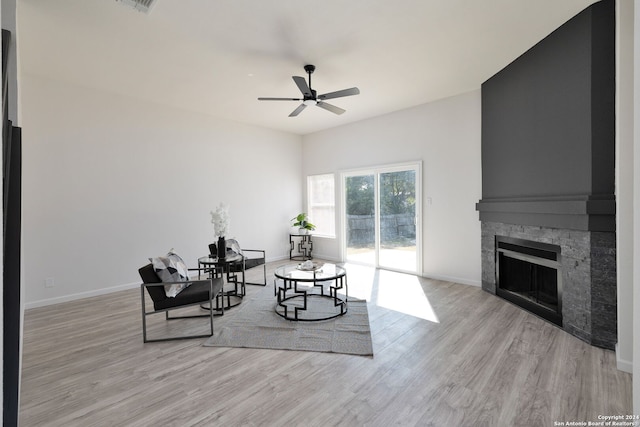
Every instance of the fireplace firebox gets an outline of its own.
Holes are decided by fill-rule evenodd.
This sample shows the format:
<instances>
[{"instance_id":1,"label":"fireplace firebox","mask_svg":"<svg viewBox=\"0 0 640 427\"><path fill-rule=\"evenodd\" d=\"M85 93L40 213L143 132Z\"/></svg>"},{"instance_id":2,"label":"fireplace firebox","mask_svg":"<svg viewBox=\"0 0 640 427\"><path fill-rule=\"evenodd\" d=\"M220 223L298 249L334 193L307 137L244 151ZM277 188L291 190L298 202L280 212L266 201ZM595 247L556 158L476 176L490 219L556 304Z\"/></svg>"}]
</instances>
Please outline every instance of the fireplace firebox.
<instances>
[{"instance_id":1,"label":"fireplace firebox","mask_svg":"<svg viewBox=\"0 0 640 427\"><path fill-rule=\"evenodd\" d=\"M562 326L562 293L561 250L560 246L538 242L502 236L496 236L496 294L501 297L555 324Z\"/></svg>"}]
</instances>

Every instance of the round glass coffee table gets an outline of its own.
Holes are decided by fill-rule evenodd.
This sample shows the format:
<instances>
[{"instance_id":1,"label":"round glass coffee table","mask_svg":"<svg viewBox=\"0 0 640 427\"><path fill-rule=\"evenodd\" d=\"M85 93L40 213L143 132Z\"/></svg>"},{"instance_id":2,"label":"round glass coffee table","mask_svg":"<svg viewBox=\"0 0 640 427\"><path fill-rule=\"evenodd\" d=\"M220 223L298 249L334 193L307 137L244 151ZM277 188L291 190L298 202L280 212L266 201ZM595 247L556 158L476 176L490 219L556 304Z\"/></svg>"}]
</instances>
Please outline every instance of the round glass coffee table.
<instances>
[{"instance_id":1,"label":"round glass coffee table","mask_svg":"<svg viewBox=\"0 0 640 427\"><path fill-rule=\"evenodd\" d=\"M314 268L306 270L302 268L302 264L295 264L278 267L274 273L276 278L275 285L277 300L275 308L276 313L286 319L296 321L317 321L326 320L344 315L347 311L347 304L348 292L346 270L342 267L328 263L314 263Z\"/></svg>"}]
</instances>

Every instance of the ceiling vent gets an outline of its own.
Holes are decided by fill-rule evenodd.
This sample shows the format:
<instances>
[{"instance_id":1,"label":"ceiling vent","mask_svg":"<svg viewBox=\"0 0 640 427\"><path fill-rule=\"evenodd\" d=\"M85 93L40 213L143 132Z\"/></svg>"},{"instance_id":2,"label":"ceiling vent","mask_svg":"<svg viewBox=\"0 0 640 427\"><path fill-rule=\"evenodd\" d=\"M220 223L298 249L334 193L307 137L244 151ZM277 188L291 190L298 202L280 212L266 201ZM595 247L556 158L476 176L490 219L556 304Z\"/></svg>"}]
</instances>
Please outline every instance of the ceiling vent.
<instances>
[{"instance_id":1,"label":"ceiling vent","mask_svg":"<svg viewBox=\"0 0 640 427\"><path fill-rule=\"evenodd\" d=\"M156 0L115 0L117 2L130 7L140 12L148 14L153 6L156 2Z\"/></svg>"}]
</instances>

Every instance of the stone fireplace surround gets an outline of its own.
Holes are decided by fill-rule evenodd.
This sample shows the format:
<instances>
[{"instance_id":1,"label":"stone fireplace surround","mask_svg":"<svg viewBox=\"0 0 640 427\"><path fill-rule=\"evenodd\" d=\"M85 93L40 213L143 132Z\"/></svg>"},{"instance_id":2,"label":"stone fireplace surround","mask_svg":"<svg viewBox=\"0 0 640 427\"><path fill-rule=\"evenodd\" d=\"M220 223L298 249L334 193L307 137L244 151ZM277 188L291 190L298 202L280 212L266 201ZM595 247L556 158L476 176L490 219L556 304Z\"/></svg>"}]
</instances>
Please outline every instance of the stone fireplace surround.
<instances>
[{"instance_id":1,"label":"stone fireplace surround","mask_svg":"<svg viewBox=\"0 0 640 427\"><path fill-rule=\"evenodd\" d=\"M495 295L496 285L496 257L495 236L502 236L558 245L561 247L561 265L563 285L563 302L562 306L563 330L593 345L613 350L617 340L616 268L615 232L599 232L563 229L535 226L517 225L482 221L482 289Z\"/></svg>"}]
</instances>

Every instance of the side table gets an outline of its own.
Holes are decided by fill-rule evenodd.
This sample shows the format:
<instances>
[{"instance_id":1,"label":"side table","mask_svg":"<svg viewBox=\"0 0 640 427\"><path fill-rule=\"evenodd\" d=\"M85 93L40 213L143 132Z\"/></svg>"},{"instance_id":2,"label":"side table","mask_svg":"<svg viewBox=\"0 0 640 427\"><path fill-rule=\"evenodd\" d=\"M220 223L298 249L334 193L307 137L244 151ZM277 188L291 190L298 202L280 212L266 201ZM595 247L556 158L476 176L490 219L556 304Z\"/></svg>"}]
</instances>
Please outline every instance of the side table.
<instances>
[{"instance_id":1,"label":"side table","mask_svg":"<svg viewBox=\"0 0 640 427\"><path fill-rule=\"evenodd\" d=\"M231 272L231 264L240 263L244 266L242 254L233 256L228 256L223 259L206 256L200 257L198 260L199 271L208 270L210 278L216 275L216 269L220 269L226 277L222 298L222 304L220 304L217 297L215 301L216 306L214 309L223 315L225 309L231 308L240 304L246 292L244 278L244 271L242 271L242 280L239 280L237 275ZM201 306L208 310L208 303L207 306Z\"/></svg>"},{"instance_id":2,"label":"side table","mask_svg":"<svg viewBox=\"0 0 640 427\"><path fill-rule=\"evenodd\" d=\"M312 259L312 251L313 247L312 236L311 234L289 234L290 240L290 260L299 260L303 261ZM294 249L296 251L294 254Z\"/></svg>"}]
</instances>

